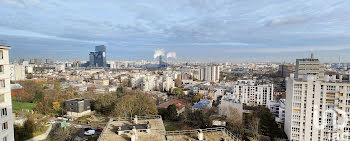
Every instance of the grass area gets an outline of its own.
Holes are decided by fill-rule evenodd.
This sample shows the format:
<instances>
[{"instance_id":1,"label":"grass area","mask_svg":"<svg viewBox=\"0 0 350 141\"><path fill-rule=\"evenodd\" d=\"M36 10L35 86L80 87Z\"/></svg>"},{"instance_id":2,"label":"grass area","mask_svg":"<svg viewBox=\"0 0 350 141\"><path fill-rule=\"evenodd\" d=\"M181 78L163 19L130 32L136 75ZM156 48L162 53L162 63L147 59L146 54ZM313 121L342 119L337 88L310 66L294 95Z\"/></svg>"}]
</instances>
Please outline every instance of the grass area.
<instances>
[{"instance_id":1,"label":"grass area","mask_svg":"<svg viewBox=\"0 0 350 141\"><path fill-rule=\"evenodd\" d=\"M189 130L193 128L189 127L186 125L180 122L166 121L167 120L163 121L166 131L170 131L183 130Z\"/></svg>"},{"instance_id":2,"label":"grass area","mask_svg":"<svg viewBox=\"0 0 350 141\"><path fill-rule=\"evenodd\" d=\"M12 101L13 109L14 111L18 112L22 110L23 109L33 110L36 105L35 103L21 102L16 101Z\"/></svg>"},{"instance_id":3,"label":"grass area","mask_svg":"<svg viewBox=\"0 0 350 141\"><path fill-rule=\"evenodd\" d=\"M91 115L84 115L86 116L79 117L78 120L86 120L86 118L87 118Z\"/></svg>"}]
</instances>

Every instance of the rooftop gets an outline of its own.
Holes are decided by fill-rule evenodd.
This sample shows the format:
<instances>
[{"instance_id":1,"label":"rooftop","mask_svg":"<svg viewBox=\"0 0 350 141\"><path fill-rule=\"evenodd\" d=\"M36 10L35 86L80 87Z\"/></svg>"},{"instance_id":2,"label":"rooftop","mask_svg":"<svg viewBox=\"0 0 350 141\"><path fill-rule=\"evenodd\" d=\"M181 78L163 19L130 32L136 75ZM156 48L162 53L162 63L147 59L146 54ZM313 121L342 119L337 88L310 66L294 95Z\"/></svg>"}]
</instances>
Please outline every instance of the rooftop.
<instances>
[{"instance_id":1,"label":"rooftop","mask_svg":"<svg viewBox=\"0 0 350 141\"><path fill-rule=\"evenodd\" d=\"M172 131L166 131L161 117L162 116L136 116L133 118L128 117L116 118L110 120L97 141L131 141L129 140L136 141L188 141L190 140L195 141L202 137L202 140L214 141L218 141L224 139L227 141L238 141L238 139L224 127L211 128L190 130Z\"/></svg>"}]
</instances>

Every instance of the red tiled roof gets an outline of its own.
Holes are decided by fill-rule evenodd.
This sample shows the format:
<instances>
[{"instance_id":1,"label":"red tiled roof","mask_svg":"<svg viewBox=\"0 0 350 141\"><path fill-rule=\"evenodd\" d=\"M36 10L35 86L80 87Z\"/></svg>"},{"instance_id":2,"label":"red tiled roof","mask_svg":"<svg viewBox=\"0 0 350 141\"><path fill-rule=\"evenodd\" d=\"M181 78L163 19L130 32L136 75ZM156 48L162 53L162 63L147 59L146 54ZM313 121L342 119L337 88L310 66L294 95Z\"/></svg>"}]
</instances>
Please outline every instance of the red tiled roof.
<instances>
[{"instance_id":1,"label":"red tiled roof","mask_svg":"<svg viewBox=\"0 0 350 141\"><path fill-rule=\"evenodd\" d=\"M164 108L166 108L170 105L175 104L173 105L181 104L181 106L186 104L189 102L187 100L181 99L175 99L177 100L173 100L160 104L159 107Z\"/></svg>"}]
</instances>

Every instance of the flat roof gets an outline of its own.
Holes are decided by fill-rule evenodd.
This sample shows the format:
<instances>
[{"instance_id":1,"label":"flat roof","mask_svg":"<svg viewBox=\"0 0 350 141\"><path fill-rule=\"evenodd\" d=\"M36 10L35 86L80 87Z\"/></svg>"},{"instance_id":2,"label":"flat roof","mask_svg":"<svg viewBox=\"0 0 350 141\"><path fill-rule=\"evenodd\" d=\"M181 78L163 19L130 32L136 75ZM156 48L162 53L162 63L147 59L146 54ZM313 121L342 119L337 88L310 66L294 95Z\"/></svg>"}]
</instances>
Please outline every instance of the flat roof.
<instances>
[{"instance_id":1,"label":"flat roof","mask_svg":"<svg viewBox=\"0 0 350 141\"><path fill-rule=\"evenodd\" d=\"M138 129L132 121L130 117L116 118L110 120L107 124L99 138L98 141L129 141L131 138L132 131L129 130L135 126L137 133L137 141L182 141L197 140L197 134L199 131L199 129L190 130L170 131L166 131L162 120L161 116L138 116L138 122L137 126L146 126L148 122L150 125L150 130L147 134L144 129ZM239 139L235 138L232 133L229 132L226 128L222 127L217 127L215 128L211 128L201 129L204 139L210 141L218 141L224 139L227 141L239 141ZM117 132L119 127L121 127L120 131L124 131L119 136Z\"/></svg>"},{"instance_id":2,"label":"flat roof","mask_svg":"<svg viewBox=\"0 0 350 141\"><path fill-rule=\"evenodd\" d=\"M11 48L10 46L4 45L0 45L0 49L7 49L7 50Z\"/></svg>"}]
</instances>

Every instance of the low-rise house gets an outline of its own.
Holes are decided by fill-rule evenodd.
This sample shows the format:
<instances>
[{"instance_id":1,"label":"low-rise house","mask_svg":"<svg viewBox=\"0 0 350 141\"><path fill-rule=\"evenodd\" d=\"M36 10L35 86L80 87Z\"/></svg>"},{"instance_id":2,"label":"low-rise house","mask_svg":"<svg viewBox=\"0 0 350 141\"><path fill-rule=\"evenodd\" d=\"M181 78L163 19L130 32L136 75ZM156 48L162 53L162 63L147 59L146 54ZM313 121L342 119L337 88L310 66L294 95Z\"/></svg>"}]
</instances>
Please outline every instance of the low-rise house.
<instances>
[{"instance_id":1,"label":"low-rise house","mask_svg":"<svg viewBox=\"0 0 350 141\"><path fill-rule=\"evenodd\" d=\"M19 84L11 84L11 96L17 97L15 96L20 96L24 95L24 87Z\"/></svg>"},{"instance_id":2,"label":"low-rise house","mask_svg":"<svg viewBox=\"0 0 350 141\"><path fill-rule=\"evenodd\" d=\"M72 99L65 101L65 110L67 111L67 115L71 117L76 118L91 114L91 112L90 101L86 99L75 98L77 99Z\"/></svg>"},{"instance_id":3,"label":"low-rise house","mask_svg":"<svg viewBox=\"0 0 350 141\"><path fill-rule=\"evenodd\" d=\"M192 109L195 110L209 108L213 107L212 106L212 100L204 99L199 99L201 100L197 103L193 105Z\"/></svg>"}]
</instances>

